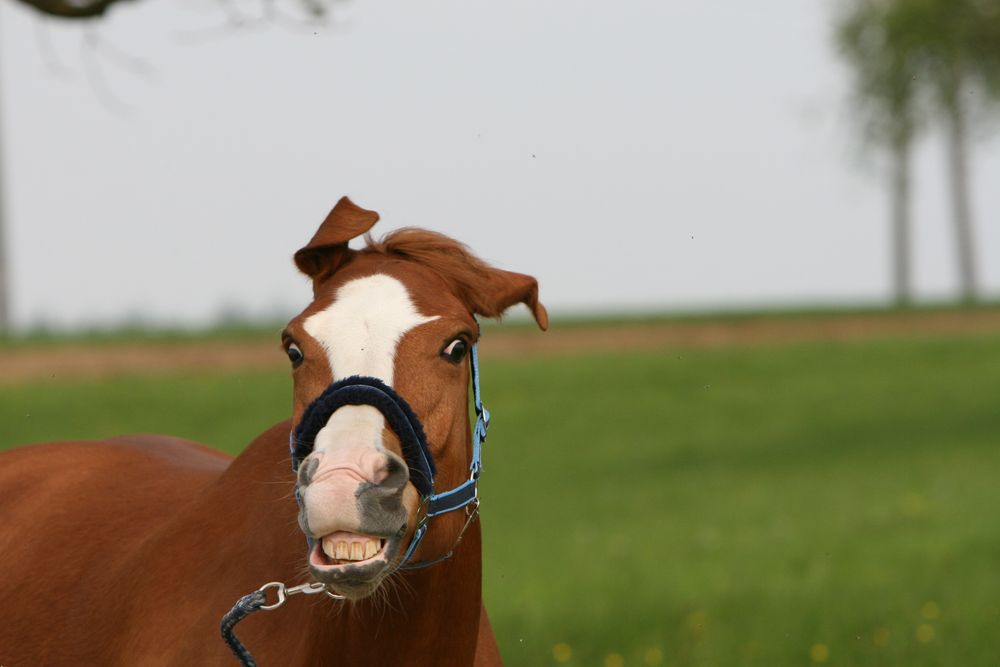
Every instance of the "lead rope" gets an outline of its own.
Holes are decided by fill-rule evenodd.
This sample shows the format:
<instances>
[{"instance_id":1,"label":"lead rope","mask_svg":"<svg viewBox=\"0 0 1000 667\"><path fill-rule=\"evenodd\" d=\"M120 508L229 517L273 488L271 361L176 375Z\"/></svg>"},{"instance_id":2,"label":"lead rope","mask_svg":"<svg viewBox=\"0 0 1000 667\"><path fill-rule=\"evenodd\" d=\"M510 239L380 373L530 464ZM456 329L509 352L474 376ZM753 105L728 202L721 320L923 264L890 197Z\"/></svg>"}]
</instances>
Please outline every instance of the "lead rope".
<instances>
[{"instance_id":1,"label":"lead rope","mask_svg":"<svg viewBox=\"0 0 1000 667\"><path fill-rule=\"evenodd\" d=\"M280 582L269 582L253 592L240 598L229 612L225 614L220 624L221 634L224 641L244 667L257 667L256 663L249 651L235 635L234 626L248 615L258 610L272 611L283 606L289 596L298 594L313 595L322 593L335 600L343 600L344 597L331 592L326 584L311 582L290 588ZM268 590L275 590L276 599L274 603L268 604Z\"/></svg>"}]
</instances>

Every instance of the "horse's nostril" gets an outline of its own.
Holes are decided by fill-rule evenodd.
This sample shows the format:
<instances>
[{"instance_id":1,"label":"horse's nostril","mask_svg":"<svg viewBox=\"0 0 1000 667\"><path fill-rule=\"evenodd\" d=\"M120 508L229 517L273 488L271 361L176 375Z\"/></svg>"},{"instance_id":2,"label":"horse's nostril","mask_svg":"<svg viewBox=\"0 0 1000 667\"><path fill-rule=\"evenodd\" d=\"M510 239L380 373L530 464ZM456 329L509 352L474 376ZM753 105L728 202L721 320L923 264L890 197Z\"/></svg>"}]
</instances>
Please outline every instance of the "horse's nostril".
<instances>
[{"instance_id":1,"label":"horse's nostril","mask_svg":"<svg viewBox=\"0 0 1000 667\"><path fill-rule=\"evenodd\" d=\"M298 479L299 485L303 487L307 486L311 483L319 464L318 456L313 455L309 455L302 463L299 468L298 475Z\"/></svg>"},{"instance_id":2,"label":"horse's nostril","mask_svg":"<svg viewBox=\"0 0 1000 667\"><path fill-rule=\"evenodd\" d=\"M381 487L394 490L401 488L405 485L408 480L408 469L405 463L396 455L390 452L386 454L386 461L383 470L385 477L377 483Z\"/></svg>"},{"instance_id":3,"label":"horse's nostril","mask_svg":"<svg viewBox=\"0 0 1000 667\"><path fill-rule=\"evenodd\" d=\"M394 457L389 457L386 467L387 474L391 476L392 475L404 469L403 463L398 459Z\"/></svg>"}]
</instances>

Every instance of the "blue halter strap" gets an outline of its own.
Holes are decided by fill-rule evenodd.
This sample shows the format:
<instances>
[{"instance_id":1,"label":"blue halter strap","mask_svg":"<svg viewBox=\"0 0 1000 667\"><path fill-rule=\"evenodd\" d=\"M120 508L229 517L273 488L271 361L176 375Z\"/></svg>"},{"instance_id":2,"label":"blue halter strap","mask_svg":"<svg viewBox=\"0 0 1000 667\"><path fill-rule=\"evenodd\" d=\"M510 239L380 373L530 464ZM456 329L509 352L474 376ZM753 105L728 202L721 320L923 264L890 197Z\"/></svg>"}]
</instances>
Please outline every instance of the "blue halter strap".
<instances>
[{"instance_id":1,"label":"blue halter strap","mask_svg":"<svg viewBox=\"0 0 1000 667\"><path fill-rule=\"evenodd\" d=\"M485 440L490 420L490 414L482 402L480 388L477 347L474 343L471 348L470 362L475 411L477 417L472 434L472 455L469 479L451 490L441 493L432 493L423 500L427 508L425 514L419 521L413 537L398 567L405 569L416 569L434 564L451 556L452 551L438 559L409 564L410 559L426 533L429 521L434 517L478 503L478 481L482 468L481 459L482 445Z\"/></svg>"},{"instance_id":2,"label":"blue halter strap","mask_svg":"<svg viewBox=\"0 0 1000 667\"><path fill-rule=\"evenodd\" d=\"M421 422L408 403L391 388L378 378L362 376L352 376L333 383L308 406L294 432L290 436L290 450L293 470L297 470L302 460L312 451L315 437L336 410L347 405L369 405L379 410L400 440L403 456L409 468L411 481L421 496L422 511L412 538L398 566L404 569L425 567L450 557L451 552L438 559L413 563L409 562L427 532L429 521L435 517L464 508L479 506L477 485L482 469L481 458L482 448L490 421L490 413L482 403L480 387L477 345L472 344L470 354L470 365L476 421L472 434L472 455L469 478L457 487L441 493L435 493L436 468ZM296 491L296 499L301 504L301 499Z\"/></svg>"}]
</instances>

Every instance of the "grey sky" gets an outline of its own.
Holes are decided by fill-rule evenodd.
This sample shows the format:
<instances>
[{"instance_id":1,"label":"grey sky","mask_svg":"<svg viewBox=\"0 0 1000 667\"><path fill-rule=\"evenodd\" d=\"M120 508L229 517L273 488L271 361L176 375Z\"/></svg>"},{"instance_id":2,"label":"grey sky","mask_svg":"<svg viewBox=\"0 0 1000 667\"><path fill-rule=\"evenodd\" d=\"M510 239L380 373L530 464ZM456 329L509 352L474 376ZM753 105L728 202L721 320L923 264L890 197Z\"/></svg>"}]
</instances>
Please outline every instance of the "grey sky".
<instances>
[{"instance_id":1,"label":"grey sky","mask_svg":"<svg viewBox=\"0 0 1000 667\"><path fill-rule=\"evenodd\" d=\"M458 1L418 2L356 0L338 7L329 29L204 32L224 19L217 3L206 0L125 3L96 28L103 42L142 59L155 73L142 79L121 68L107 51L84 49L80 25L45 23L10 0L0 0L0 80L16 322L106 323L131 313L192 325L210 320L224 304L260 315L304 306L309 290L289 261L342 193L383 214L377 232L404 225L426 226L455 236L498 265L539 276L543 299L555 312L628 308L674 309L884 298L888 292L886 198L875 159L862 162L847 109L847 75L829 45L831 3L804 0L675 2ZM917 162L916 249L917 288L924 299L950 295L956 282L939 136L922 143ZM1000 141L976 145L974 194L983 283L995 295L1000 283ZM100 78L129 111L110 111L102 100Z\"/></svg>"}]
</instances>

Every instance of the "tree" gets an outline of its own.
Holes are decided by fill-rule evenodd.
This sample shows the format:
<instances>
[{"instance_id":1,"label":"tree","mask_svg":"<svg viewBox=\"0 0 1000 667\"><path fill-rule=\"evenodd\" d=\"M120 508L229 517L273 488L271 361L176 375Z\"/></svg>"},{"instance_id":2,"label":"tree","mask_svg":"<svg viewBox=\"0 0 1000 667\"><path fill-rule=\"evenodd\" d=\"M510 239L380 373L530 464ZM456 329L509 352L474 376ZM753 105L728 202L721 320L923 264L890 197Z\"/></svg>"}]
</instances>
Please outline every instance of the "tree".
<instances>
[{"instance_id":1,"label":"tree","mask_svg":"<svg viewBox=\"0 0 1000 667\"><path fill-rule=\"evenodd\" d=\"M839 49L854 69L856 107L867 138L888 148L891 162L891 254L893 294L897 305L905 305L912 300L912 274L910 261L911 217L911 155L913 142L920 124L916 98L917 65L912 53L911 34L904 18L894 11L893 3L883 0L859 0L841 17L836 36Z\"/></svg>"},{"instance_id":2,"label":"tree","mask_svg":"<svg viewBox=\"0 0 1000 667\"><path fill-rule=\"evenodd\" d=\"M904 303L911 297L908 251L909 237L910 151L921 120L933 117L943 122L948 149L948 171L962 300L971 302L979 298L969 174L969 136L977 112L1000 100L1000 0L855 0L841 19L837 31L837 45L854 69L856 97L867 134L890 148L893 166L893 231L894 283L897 302Z\"/></svg>"},{"instance_id":3,"label":"tree","mask_svg":"<svg viewBox=\"0 0 1000 667\"><path fill-rule=\"evenodd\" d=\"M972 302L978 299L978 276L974 239L974 229L969 172L970 153L969 148L970 127L978 112L1000 97L1000 2L993 0L897 0L901 12L906 14L916 37L914 47L919 69L930 103L943 122L947 144L949 184L962 300Z\"/></svg>"},{"instance_id":4,"label":"tree","mask_svg":"<svg viewBox=\"0 0 1000 667\"><path fill-rule=\"evenodd\" d=\"M2 129L3 125L3 119L0 115L0 338L10 332L10 313L8 275L6 245L6 208L3 155Z\"/></svg>"}]
</instances>

